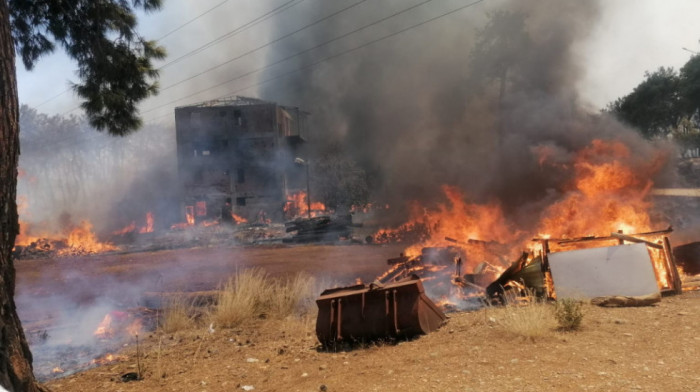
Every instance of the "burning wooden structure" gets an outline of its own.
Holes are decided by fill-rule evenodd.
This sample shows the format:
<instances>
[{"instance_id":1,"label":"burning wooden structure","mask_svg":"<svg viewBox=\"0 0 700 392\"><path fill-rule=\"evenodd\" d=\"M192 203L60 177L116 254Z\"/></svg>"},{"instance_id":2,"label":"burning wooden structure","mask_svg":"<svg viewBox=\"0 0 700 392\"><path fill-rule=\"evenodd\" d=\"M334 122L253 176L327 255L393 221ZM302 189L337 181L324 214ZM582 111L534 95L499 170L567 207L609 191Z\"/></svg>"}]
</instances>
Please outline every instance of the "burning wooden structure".
<instances>
[{"instance_id":1,"label":"burning wooden structure","mask_svg":"<svg viewBox=\"0 0 700 392\"><path fill-rule=\"evenodd\" d=\"M234 99L219 100L175 109L179 175L183 220L190 224L219 218L223 214L234 214L251 222L270 219L281 222L283 215L283 208L291 193L305 189L303 170L295 166L293 162L305 140L307 132L307 113L295 107L288 107L252 98L238 97Z\"/></svg>"},{"instance_id":2,"label":"burning wooden structure","mask_svg":"<svg viewBox=\"0 0 700 392\"><path fill-rule=\"evenodd\" d=\"M553 276L550 261L550 255L569 251L586 249L603 248L610 252L626 244L639 244L646 248L646 253L642 251L641 256L632 254L631 258L637 258L637 262L648 254L652 270L659 292L663 295L680 294L682 290L682 284L668 235L672 232L672 227L664 230L631 234L623 234L622 232L612 233L608 236L591 236L569 239L536 238L533 240L539 244L539 249L535 251L535 255L540 258L542 265L542 271L545 277L547 295L552 298L557 298L556 288L557 283ZM617 274L616 279L622 279L633 276L635 265L631 264L627 270L606 271ZM609 253L601 257L611 261L612 257ZM643 264L636 264L637 269L648 267ZM581 262L592 264L594 260L589 261L585 260ZM606 268L598 265L589 268ZM617 289L623 290L620 284ZM626 295L620 291L620 295Z\"/></svg>"},{"instance_id":3,"label":"burning wooden structure","mask_svg":"<svg viewBox=\"0 0 700 392\"><path fill-rule=\"evenodd\" d=\"M386 261L391 267L376 280L383 284L399 282L410 276L420 276L426 287L426 292L445 309L463 310L480 306L486 301L502 302L507 291L555 299L559 296L591 299L608 296L642 296L658 294L667 295L682 293L682 285L668 236L672 229L631 234L612 233L608 236L591 236L569 239L537 238L533 239L535 246L521 254L519 258L506 268L483 261L470 271L464 271L468 259L505 250L501 244L472 240L461 242L446 238L457 246L423 248L420 255L411 257L403 255Z\"/></svg>"}]
</instances>

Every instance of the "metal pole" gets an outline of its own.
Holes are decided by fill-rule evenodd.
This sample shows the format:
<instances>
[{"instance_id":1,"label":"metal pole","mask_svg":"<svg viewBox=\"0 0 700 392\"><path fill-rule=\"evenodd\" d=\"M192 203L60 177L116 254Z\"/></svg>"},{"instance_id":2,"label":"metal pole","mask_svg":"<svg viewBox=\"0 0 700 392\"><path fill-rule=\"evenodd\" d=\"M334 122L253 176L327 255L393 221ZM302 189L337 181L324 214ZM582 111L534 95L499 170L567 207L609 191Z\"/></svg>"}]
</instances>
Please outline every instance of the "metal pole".
<instances>
[{"instance_id":1,"label":"metal pole","mask_svg":"<svg viewBox=\"0 0 700 392\"><path fill-rule=\"evenodd\" d=\"M307 210L309 220L311 217L311 209L310 192L309 171L309 162L307 161L305 167L306 165L306 175L307 195Z\"/></svg>"}]
</instances>

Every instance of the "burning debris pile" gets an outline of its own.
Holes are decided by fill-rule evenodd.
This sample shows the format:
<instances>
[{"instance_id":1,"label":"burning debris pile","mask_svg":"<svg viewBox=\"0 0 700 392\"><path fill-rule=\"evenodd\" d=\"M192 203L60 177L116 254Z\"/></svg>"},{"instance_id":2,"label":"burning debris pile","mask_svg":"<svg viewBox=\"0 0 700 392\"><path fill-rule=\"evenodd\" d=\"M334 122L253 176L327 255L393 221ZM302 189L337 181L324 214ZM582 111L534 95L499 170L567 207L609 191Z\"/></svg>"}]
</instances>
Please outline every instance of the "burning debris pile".
<instances>
[{"instance_id":1,"label":"burning debris pile","mask_svg":"<svg viewBox=\"0 0 700 392\"><path fill-rule=\"evenodd\" d=\"M15 242L15 246L13 254L15 258L55 257L56 256L80 256L117 250L119 248L110 242L101 242L97 237L93 230L92 224L87 221L83 221L78 225L69 225L62 235L53 234L45 236L33 236L29 234L29 224L20 224L21 231Z\"/></svg>"},{"instance_id":2,"label":"burning debris pile","mask_svg":"<svg viewBox=\"0 0 700 392\"><path fill-rule=\"evenodd\" d=\"M350 238L351 234L351 227L356 227L360 225L352 223L352 215L337 216L325 215L308 218L302 218L300 217L285 223L286 228L286 232L296 232L291 238L284 238L282 242L295 243L319 242L324 241L336 241L342 238Z\"/></svg>"},{"instance_id":3,"label":"burning debris pile","mask_svg":"<svg viewBox=\"0 0 700 392\"><path fill-rule=\"evenodd\" d=\"M414 272L426 277L426 292L438 292L436 299L447 300L454 296L442 288L446 282L459 286L484 291L491 297L512 286L522 286L524 280L540 294L555 298L549 273L548 254L586 248L619 245L627 242L647 244L660 290L678 291L675 267L666 235L671 231L651 231L652 227L664 222L652 222L653 206L648 196L653 183L649 178L661 168L658 161L640 162L623 142L597 140L570 156L568 162L554 159L553 152L546 148L533 150L543 170L550 165L571 174L559 185L557 197L539 205L539 210L527 215L528 219L522 219L520 210L508 214L498 201L484 204L466 202L467 196L454 187L442 186L447 202L430 209L415 202L411 207L411 219L397 228L380 230L374 237L374 242L403 241L408 238L419 239L408 246L401 258L389 261L393 266L378 281L393 281ZM446 278L435 279L435 271L449 271ZM450 255L431 259L430 254L441 252Z\"/></svg>"}]
</instances>

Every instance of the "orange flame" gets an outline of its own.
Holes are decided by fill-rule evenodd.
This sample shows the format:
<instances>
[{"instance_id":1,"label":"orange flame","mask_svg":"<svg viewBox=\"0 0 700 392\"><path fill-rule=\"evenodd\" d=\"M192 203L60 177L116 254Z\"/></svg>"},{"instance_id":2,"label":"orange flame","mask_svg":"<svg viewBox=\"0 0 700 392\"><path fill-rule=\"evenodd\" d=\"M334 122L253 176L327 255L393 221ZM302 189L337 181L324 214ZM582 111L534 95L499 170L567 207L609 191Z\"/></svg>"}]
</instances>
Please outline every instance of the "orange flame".
<instances>
[{"instance_id":1,"label":"orange flame","mask_svg":"<svg viewBox=\"0 0 700 392\"><path fill-rule=\"evenodd\" d=\"M287 218L304 217L309 215L309 206L307 200L307 193L303 191L289 193L287 196L287 201L283 209ZM326 207L323 203L311 201L311 216L313 217L328 213Z\"/></svg>"},{"instance_id":2,"label":"orange flame","mask_svg":"<svg viewBox=\"0 0 700 392\"><path fill-rule=\"evenodd\" d=\"M411 244L405 251L406 257L417 257L423 247L444 247L457 244L468 248L465 268L483 260L499 266L505 263L489 258L489 253L479 251L478 247L469 247L471 240L492 241L504 244L505 250L501 256L510 257L531 246L532 233L540 233L539 238L574 238L593 235L602 237L621 230L629 234L651 231L653 224L649 213L653 206L647 197L653 184L650 179L661 167L666 156L659 155L656 159L642 162L634 156L625 144L615 141L593 140L590 144L575 154L572 163L552 162L554 151L550 148L533 149L540 166L548 165L572 171L571 180L559 189L562 195L558 200L543 209L531 234L507 219L498 203L478 204L468 203L464 194L454 187L444 185L442 189L447 201L429 209L416 202L410 204L410 219L399 227L381 230L374 235L375 242L399 241L408 239ZM650 251L660 287L668 287L669 278L664 265L666 261L663 252L653 249ZM579 246L606 246L599 242ZM445 240L446 236L456 240L451 243ZM385 276L398 269L395 265ZM618 244L617 240L611 240L611 245Z\"/></svg>"},{"instance_id":3,"label":"orange flame","mask_svg":"<svg viewBox=\"0 0 700 392\"><path fill-rule=\"evenodd\" d=\"M188 225L194 225L195 223L195 213L194 206L187 206L185 207L186 215L186 221Z\"/></svg>"},{"instance_id":4,"label":"orange flame","mask_svg":"<svg viewBox=\"0 0 700 392\"><path fill-rule=\"evenodd\" d=\"M124 361L128 360L128 357L124 355L120 355L114 354L109 353L101 357L93 359L92 363L96 365L102 365L120 361Z\"/></svg>"},{"instance_id":5,"label":"orange flame","mask_svg":"<svg viewBox=\"0 0 700 392\"><path fill-rule=\"evenodd\" d=\"M143 331L143 324L141 319L132 317L132 316L125 312L119 311L112 311L106 314L93 333L94 336L101 339L110 339L116 336L130 335L131 336L137 335Z\"/></svg>"},{"instance_id":6,"label":"orange flame","mask_svg":"<svg viewBox=\"0 0 700 392\"><path fill-rule=\"evenodd\" d=\"M149 211L146 215L146 225L142 227L139 229L139 233L150 233L154 231L154 217L153 213Z\"/></svg>"},{"instance_id":7,"label":"orange flame","mask_svg":"<svg viewBox=\"0 0 700 392\"><path fill-rule=\"evenodd\" d=\"M651 168L634 168L626 162L630 157L630 150L620 142L605 142L595 139L590 145L578 153L574 165L575 176L567 188L567 192L564 198L546 208L540 221L538 232L546 233L558 238L571 238L590 235L604 236L621 229L629 233L649 231L651 227L651 221L648 212L652 205L646 198L652 185L648 177Z\"/></svg>"},{"instance_id":8,"label":"orange flame","mask_svg":"<svg viewBox=\"0 0 700 392\"><path fill-rule=\"evenodd\" d=\"M71 254L76 251L79 251L83 253L97 253L117 250L117 247L110 243L103 243L98 240L95 234L92 230L92 224L87 221L82 221L80 225L71 230L66 241L69 249L63 249L59 251L59 255Z\"/></svg>"},{"instance_id":9,"label":"orange flame","mask_svg":"<svg viewBox=\"0 0 700 392\"><path fill-rule=\"evenodd\" d=\"M118 236L120 235L124 235L132 232L135 231L136 227L136 222L134 221L133 220L130 224L119 230L112 232L112 235Z\"/></svg>"},{"instance_id":10,"label":"orange flame","mask_svg":"<svg viewBox=\"0 0 700 392\"><path fill-rule=\"evenodd\" d=\"M247 223L248 221L248 220L234 213L231 213L232 217L235 223L238 224Z\"/></svg>"}]
</instances>

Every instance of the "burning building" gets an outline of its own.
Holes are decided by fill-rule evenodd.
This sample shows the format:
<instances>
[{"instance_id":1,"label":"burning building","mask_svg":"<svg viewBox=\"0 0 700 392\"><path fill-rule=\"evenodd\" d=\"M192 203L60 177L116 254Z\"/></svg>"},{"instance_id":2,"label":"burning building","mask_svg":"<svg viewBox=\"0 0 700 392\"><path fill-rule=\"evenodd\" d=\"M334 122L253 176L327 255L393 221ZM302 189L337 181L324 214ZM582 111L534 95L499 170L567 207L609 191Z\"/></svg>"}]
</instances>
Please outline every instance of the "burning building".
<instances>
[{"instance_id":1,"label":"burning building","mask_svg":"<svg viewBox=\"0 0 700 392\"><path fill-rule=\"evenodd\" d=\"M304 170L293 164L307 135L307 113L295 107L287 107L253 98L237 97L233 99L218 100L175 109L178 164L182 209L189 224L218 218L229 213L250 221L263 220L282 220L283 209L289 195L304 189Z\"/></svg>"}]
</instances>

